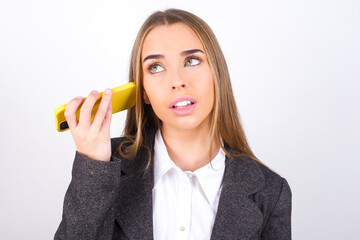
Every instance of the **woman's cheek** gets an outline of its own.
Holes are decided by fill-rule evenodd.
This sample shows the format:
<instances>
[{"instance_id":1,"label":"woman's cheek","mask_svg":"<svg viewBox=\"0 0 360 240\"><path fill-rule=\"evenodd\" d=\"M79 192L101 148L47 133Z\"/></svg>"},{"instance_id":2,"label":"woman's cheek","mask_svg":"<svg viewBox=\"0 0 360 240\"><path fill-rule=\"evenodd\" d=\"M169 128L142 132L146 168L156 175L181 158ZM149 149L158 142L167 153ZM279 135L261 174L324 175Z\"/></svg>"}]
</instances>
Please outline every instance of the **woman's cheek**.
<instances>
[{"instance_id":1,"label":"woman's cheek","mask_svg":"<svg viewBox=\"0 0 360 240\"><path fill-rule=\"evenodd\" d=\"M151 92L151 97L149 97L151 105L155 113L158 117L165 114L164 111L165 113L166 100L160 97L162 96L161 92L157 92L157 91L155 92Z\"/></svg>"}]
</instances>

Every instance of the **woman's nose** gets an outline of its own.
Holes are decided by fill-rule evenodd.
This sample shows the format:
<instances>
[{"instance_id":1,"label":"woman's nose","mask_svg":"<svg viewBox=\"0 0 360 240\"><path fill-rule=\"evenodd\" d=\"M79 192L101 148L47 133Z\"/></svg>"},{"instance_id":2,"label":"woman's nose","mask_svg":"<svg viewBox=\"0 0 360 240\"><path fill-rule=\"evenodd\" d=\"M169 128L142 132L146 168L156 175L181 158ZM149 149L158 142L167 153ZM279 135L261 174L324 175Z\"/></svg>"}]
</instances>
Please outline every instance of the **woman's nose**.
<instances>
[{"instance_id":1,"label":"woman's nose","mask_svg":"<svg viewBox=\"0 0 360 240\"><path fill-rule=\"evenodd\" d=\"M186 82L184 78L184 76L182 76L182 74L181 69L180 71L176 71L172 72L173 73L169 76L171 79L171 86L172 90L180 89L182 88L186 88L187 86Z\"/></svg>"},{"instance_id":2,"label":"woman's nose","mask_svg":"<svg viewBox=\"0 0 360 240\"><path fill-rule=\"evenodd\" d=\"M177 82L173 82L172 85L172 89L175 90L181 88L185 88L186 86L186 84L184 82L180 81L175 81Z\"/></svg>"}]
</instances>

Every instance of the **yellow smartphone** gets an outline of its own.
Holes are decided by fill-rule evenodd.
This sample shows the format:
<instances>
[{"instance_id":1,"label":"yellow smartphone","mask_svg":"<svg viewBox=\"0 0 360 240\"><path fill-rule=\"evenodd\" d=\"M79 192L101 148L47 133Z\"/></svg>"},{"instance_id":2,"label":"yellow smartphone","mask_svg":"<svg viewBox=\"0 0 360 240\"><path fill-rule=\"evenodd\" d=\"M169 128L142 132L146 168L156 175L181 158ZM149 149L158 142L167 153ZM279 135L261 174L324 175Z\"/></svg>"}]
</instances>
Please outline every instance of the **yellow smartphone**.
<instances>
[{"instance_id":1,"label":"yellow smartphone","mask_svg":"<svg viewBox=\"0 0 360 240\"><path fill-rule=\"evenodd\" d=\"M135 105L135 82L131 82L114 88L111 90L113 91L111 100L112 104L112 114L116 113L132 107ZM65 104L56 108L55 113L55 126L57 131L61 132L65 131L69 129L69 127L64 114L67 104ZM91 116L91 121L93 121L96 112L99 106L103 93L102 91L94 105ZM76 112L77 119L79 119L82 103L78 108ZM82 101L84 102L86 98Z\"/></svg>"}]
</instances>

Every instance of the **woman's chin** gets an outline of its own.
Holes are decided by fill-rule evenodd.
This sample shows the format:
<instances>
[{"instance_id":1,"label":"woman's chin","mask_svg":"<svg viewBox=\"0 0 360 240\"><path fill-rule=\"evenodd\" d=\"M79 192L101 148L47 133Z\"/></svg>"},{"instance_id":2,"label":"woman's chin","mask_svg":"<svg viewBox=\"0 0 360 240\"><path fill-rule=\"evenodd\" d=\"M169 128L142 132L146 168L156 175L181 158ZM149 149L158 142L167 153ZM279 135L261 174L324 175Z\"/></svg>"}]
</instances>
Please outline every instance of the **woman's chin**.
<instances>
[{"instance_id":1,"label":"woman's chin","mask_svg":"<svg viewBox=\"0 0 360 240\"><path fill-rule=\"evenodd\" d=\"M194 117L188 116L186 117L182 117L170 122L162 122L163 127L174 130L185 131L195 131L199 130L204 127L208 129L210 128L210 123L206 124L206 121L203 121L206 119L198 119L193 116Z\"/></svg>"}]
</instances>

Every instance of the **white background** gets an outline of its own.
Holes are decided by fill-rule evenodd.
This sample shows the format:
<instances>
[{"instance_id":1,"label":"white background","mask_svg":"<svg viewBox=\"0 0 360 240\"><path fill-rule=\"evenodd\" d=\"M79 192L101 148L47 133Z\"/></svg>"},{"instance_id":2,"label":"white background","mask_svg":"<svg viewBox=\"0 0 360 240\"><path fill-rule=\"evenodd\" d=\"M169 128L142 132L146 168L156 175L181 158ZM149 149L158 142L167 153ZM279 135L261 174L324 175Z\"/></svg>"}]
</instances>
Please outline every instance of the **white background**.
<instances>
[{"instance_id":1,"label":"white background","mask_svg":"<svg viewBox=\"0 0 360 240\"><path fill-rule=\"evenodd\" d=\"M52 239L61 219L63 199L70 180L75 148L70 132L59 133L55 130L54 115L55 108L80 95L85 97L93 89L101 91L108 87L112 88L127 82L130 53L136 34L144 20L154 11L173 7L187 10L203 18L212 28L220 43L228 63L232 79L233 88L242 120L252 149L262 161L288 180L293 192L293 213L292 217L293 239L307 240L354 239L358 236L359 221L360 119L360 1L355 0L241 1L196 1L192 0L172 1L116 1L64 0L60 1L38 0L0 0L0 34L1 124L0 145L1 155L0 178L0 239ZM122 132L125 112L113 115L111 137L118 137Z\"/></svg>"}]
</instances>

